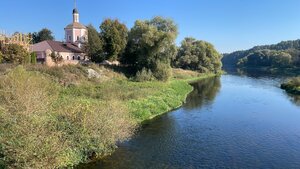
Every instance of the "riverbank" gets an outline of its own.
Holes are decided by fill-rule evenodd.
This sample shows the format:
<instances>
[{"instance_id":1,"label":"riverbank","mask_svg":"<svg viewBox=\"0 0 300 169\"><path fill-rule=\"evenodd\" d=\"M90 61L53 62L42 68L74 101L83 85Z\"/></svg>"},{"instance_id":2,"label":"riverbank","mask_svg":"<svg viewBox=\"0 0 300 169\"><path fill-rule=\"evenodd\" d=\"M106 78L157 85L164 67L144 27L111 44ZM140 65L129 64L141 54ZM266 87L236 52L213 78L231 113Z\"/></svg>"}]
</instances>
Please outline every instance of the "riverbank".
<instances>
[{"instance_id":1,"label":"riverbank","mask_svg":"<svg viewBox=\"0 0 300 169\"><path fill-rule=\"evenodd\" d=\"M88 67L80 66L68 66L60 68L49 68L41 66L30 66L13 68L9 70L2 68L0 86L0 141L2 148L0 155L0 160L10 167L17 166L21 168L51 168L68 167L87 162L92 158L100 158L112 152L115 148L117 142L129 139L134 133L140 123L174 109L180 107L185 100L188 93L193 90L188 81L214 76L210 74L200 74L195 72L173 69L173 78L168 82L153 81L149 82L134 82L122 75L105 68L93 65ZM95 71L93 76L89 73Z\"/></svg>"},{"instance_id":2,"label":"riverbank","mask_svg":"<svg viewBox=\"0 0 300 169\"><path fill-rule=\"evenodd\" d=\"M286 82L281 85L281 88L287 91L288 93L293 94L300 95L300 77L294 77L296 78L292 78L290 79Z\"/></svg>"}]
</instances>

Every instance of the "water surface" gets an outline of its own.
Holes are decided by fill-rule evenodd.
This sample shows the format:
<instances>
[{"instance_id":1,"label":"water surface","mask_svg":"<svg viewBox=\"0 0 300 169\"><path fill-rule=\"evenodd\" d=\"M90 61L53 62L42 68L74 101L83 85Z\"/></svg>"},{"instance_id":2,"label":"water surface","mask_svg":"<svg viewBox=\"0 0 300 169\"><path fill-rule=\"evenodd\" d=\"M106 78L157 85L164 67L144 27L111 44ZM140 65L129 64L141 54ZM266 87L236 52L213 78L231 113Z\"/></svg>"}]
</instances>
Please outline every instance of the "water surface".
<instances>
[{"instance_id":1,"label":"water surface","mask_svg":"<svg viewBox=\"0 0 300 169\"><path fill-rule=\"evenodd\" d=\"M182 108L155 119L148 125L143 127L130 141L121 144L115 153L101 161L88 165L87 168L120 169L141 169L143 168L152 169L211 168L300 168L300 107L298 99L285 93L279 86L283 79L270 76L251 76L225 75L220 78L212 78L193 84L195 90L190 94Z\"/></svg>"}]
</instances>

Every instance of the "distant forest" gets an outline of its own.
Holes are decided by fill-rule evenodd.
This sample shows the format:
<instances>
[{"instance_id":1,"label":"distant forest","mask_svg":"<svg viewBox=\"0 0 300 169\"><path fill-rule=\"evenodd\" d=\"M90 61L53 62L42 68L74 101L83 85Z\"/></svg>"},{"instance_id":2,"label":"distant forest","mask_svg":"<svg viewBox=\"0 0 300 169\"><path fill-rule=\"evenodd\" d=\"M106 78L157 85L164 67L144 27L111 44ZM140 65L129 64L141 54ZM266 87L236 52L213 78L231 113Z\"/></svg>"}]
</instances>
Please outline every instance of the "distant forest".
<instances>
[{"instance_id":1,"label":"distant forest","mask_svg":"<svg viewBox=\"0 0 300 169\"><path fill-rule=\"evenodd\" d=\"M296 40L294 41L284 41L274 45L269 45L257 46L245 51L238 51L228 54L223 55L222 61L224 68L233 67L256 67L261 68L259 67L282 68L289 68L300 67L300 40Z\"/></svg>"}]
</instances>

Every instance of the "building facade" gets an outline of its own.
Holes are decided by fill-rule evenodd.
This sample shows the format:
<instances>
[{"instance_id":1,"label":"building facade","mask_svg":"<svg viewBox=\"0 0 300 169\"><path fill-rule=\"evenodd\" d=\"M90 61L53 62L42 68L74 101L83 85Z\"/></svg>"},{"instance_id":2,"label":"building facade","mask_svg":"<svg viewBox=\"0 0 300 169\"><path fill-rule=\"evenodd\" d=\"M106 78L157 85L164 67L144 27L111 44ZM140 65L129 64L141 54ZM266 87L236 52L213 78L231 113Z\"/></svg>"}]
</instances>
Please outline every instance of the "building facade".
<instances>
[{"instance_id":1,"label":"building facade","mask_svg":"<svg viewBox=\"0 0 300 169\"><path fill-rule=\"evenodd\" d=\"M79 13L76 7L75 9L74 7L73 12L73 22L65 27L65 38L66 42L70 43L74 43L79 44L79 47L83 46L81 45L87 42L88 38L88 32L86 26L82 25L79 21Z\"/></svg>"},{"instance_id":2,"label":"building facade","mask_svg":"<svg viewBox=\"0 0 300 169\"><path fill-rule=\"evenodd\" d=\"M51 54L55 53L54 54L62 58L62 62L60 63L61 65L68 64L76 64L80 62L81 61L86 61L87 57L83 49L84 44L87 43L88 39L88 32L86 27L79 22L79 14L77 8L73 8L73 22L65 27L65 42L53 41L49 40L38 43L31 46L31 51L36 53L37 57L37 61L40 63L44 63L50 66L54 65L55 64L51 62Z\"/></svg>"}]
</instances>

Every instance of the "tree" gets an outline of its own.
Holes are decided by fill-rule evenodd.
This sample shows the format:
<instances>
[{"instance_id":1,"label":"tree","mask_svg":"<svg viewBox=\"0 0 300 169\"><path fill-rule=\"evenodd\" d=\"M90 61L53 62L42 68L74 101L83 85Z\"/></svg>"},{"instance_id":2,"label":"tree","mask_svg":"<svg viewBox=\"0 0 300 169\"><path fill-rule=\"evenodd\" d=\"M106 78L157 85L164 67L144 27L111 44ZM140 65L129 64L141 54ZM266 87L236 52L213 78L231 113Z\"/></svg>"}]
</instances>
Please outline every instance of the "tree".
<instances>
[{"instance_id":1,"label":"tree","mask_svg":"<svg viewBox=\"0 0 300 169\"><path fill-rule=\"evenodd\" d=\"M105 60L103 52L103 43L99 36L99 34L95 28L91 25L90 25L86 28L88 28L88 42L86 47L86 51L88 55L93 62L98 62L98 63L103 61L104 60Z\"/></svg>"},{"instance_id":2,"label":"tree","mask_svg":"<svg viewBox=\"0 0 300 169\"><path fill-rule=\"evenodd\" d=\"M196 70L202 72L212 72L216 73L220 71L221 71L221 67L222 65L221 60L221 56L215 49L213 45L209 43L204 41L200 41L193 38L185 38L182 42L180 47L178 51L177 57L174 62L173 65L180 68L192 70Z\"/></svg>"},{"instance_id":3,"label":"tree","mask_svg":"<svg viewBox=\"0 0 300 169\"><path fill-rule=\"evenodd\" d=\"M33 52L30 54L31 58L31 62L32 64L36 64L37 62L37 54L34 52Z\"/></svg>"},{"instance_id":4,"label":"tree","mask_svg":"<svg viewBox=\"0 0 300 169\"><path fill-rule=\"evenodd\" d=\"M150 70L155 78L159 80L167 80L171 75L171 68L170 64L171 60L175 57L177 52L175 42L178 33L177 31L177 27L174 22L170 19L166 19L161 17L156 17L151 20L141 21L136 21L134 27L130 30L128 43L124 57L122 58L122 62L130 65L136 68L137 71L141 71L143 69Z\"/></svg>"},{"instance_id":5,"label":"tree","mask_svg":"<svg viewBox=\"0 0 300 169\"><path fill-rule=\"evenodd\" d=\"M118 60L119 58L123 53L127 43L128 34L128 30L126 26L126 25L121 23L117 20L106 19L100 26L101 32L100 34L102 39L103 39L104 45L104 50L106 54L106 59L111 61Z\"/></svg>"},{"instance_id":6,"label":"tree","mask_svg":"<svg viewBox=\"0 0 300 169\"><path fill-rule=\"evenodd\" d=\"M46 28L43 29L37 33L36 32L32 33L33 43L33 44L41 42L47 40L53 40L55 39L53 35L52 31Z\"/></svg>"},{"instance_id":7,"label":"tree","mask_svg":"<svg viewBox=\"0 0 300 169\"><path fill-rule=\"evenodd\" d=\"M20 63L18 64L25 63L27 61L30 56L30 55L22 46L15 44L9 44L7 45L3 45L1 49L3 55L3 59L5 62L14 63Z\"/></svg>"}]
</instances>

